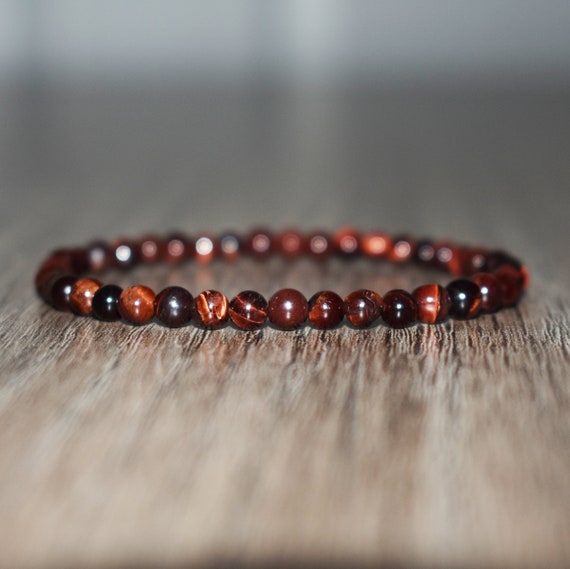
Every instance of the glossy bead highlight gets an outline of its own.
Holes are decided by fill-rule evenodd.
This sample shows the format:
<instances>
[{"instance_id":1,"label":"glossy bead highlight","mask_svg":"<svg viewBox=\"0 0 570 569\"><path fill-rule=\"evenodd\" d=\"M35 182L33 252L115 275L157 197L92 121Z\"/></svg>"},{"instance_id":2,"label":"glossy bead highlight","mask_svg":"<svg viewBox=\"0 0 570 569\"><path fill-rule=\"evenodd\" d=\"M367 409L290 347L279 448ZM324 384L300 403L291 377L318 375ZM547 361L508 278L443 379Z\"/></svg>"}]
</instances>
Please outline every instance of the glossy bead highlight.
<instances>
[{"instance_id":1,"label":"glossy bead highlight","mask_svg":"<svg viewBox=\"0 0 570 569\"><path fill-rule=\"evenodd\" d=\"M207 329L217 329L223 326L229 318L229 303L227 297L219 291L213 290L207 290L202 292L195 298L193 315L197 324Z\"/></svg>"},{"instance_id":2,"label":"glossy bead highlight","mask_svg":"<svg viewBox=\"0 0 570 569\"><path fill-rule=\"evenodd\" d=\"M265 298L256 291L247 290L239 293L231 300L229 307L229 316L234 325L243 330L254 330L262 326L266 322L268 304Z\"/></svg>"},{"instance_id":3,"label":"glossy bead highlight","mask_svg":"<svg viewBox=\"0 0 570 569\"><path fill-rule=\"evenodd\" d=\"M268 305L268 317L271 323L283 330L292 330L304 323L308 315L308 302L302 293L295 289L288 288L277 291L270 299Z\"/></svg>"},{"instance_id":4,"label":"glossy bead highlight","mask_svg":"<svg viewBox=\"0 0 570 569\"><path fill-rule=\"evenodd\" d=\"M184 326L191 321L194 308L194 299L190 292L182 287L176 286L172 286L164 289L156 296L155 303L155 314L157 319L164 325L172 328Z\"/></svg>"},{"instance_id":5,"label":"glossy bead highlight","mask_svg":"<svg viewBox=\"0 0 570 569\"><path fill-rule=\"evenodd\" d=\"M452 282L446 287L450 297L450 315L458 319L465 319L472 318L478 315L481 309L481 302L482 298L479 286L470 280L464 279L459 279Z\"/></svg>"},{"instance_id":6,"label":"glossy bead highlight","mask_svg":"<svg viewBox=\"0 0 570 569\"><path fill-rule=\"evenodd\" d=\"M110 322L120 320L120 315L118 309L119 300L122 292L122 288L116 285L111 284L102 286L98 289L93 298L92 305L92 315L100 320Z\"/></svg>"},{"instance_id":7,"label":"glossy bead highlight","mask_svg":"<svg viewBox=\"0 0 570 569\"><path fill-rule=\"evenodd\" d=\"M136 285L124 289L121 293L118 306L118 310L121 317L125 321L135 325L141 325L150 322L154 316L154 307L155 295L151 288L141 285Z\"/></svg>"},{"instance_id":8,"label":"glossy bead highlight","mask_svg":"<svg viewBox=\"0 0 570 569\"><path fill-rule=\"evenodd\" d=\"M73 286L70 296L70 306L72 311L76 314L86 316L91 314L93 297L102 285L100 280L84 277L77 280Z\"/></svg>"},{"instance_id":9,"label":"glossy bead highlight","mask_svg":"<svg viewBox=\"0 0 570 569\"><path fill-rule=\"evenodd\" d=\"M344 319L344 303L341 297L332 291L321 291L314 294L308 302L308 319L315 328L322 329L328 329L336 327Z\"/></svg>"},{"instance_id":10,"label":"glossy bead highlight","mask_svg":"<svg viewBox=\"0 0 570 569\"><path fill-rule=\"evenodd\" d=\"M403 328L408 326L416 321L418 312L416 303L412 295L403 290L396 289L385 294L383 298L383 304L381 314L382 318L387 324L393 328Z\"/></svg>"},{"instance_id":11,"label":"glossy bead highlight","mask_svg":"<svg viewBox=\"0 0 570 569\"><path fill-rule=\"evenodd\" d=\"M359 328L363 328L371 326L380 316L382 308L383 300L379 294L373 291L366 289L360 289L349 294L344 300L344 308L346 317L353 326Z\"/></svg>"},{"instance_id":12,"label":"glossy bead highlight","mask_svg":"<svg viewBox=\"0 0 570 569\"><path fill-rule=\"evenodd\" d=\"M449 312L450 304L449 294L445 288L438 284L428 284L416 288L412 294L417 306L417 319L421 322L432 324L440 323L445 320Z\"/></svg>"}]
</instances>

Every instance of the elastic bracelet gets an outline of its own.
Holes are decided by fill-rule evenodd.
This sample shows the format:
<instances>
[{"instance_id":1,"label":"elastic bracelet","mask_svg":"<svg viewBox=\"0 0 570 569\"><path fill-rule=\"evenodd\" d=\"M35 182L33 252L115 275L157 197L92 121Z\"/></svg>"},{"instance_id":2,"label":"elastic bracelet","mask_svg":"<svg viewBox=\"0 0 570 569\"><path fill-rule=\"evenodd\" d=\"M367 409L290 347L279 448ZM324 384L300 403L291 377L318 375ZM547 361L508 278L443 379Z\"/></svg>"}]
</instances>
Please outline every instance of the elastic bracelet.
<instances>
[{"instance_id":1,"label":"elastic bracelet","mask_svg":"<svg viewBox=\"0 0 570 569\"><path fill-rule=\"evenodd\" d=\"M276 329L293 330L308 321L314 328L327 329L339 326L345 318L354 328L367 328L380 319L391 328L402 328L416 323L439 324L447 318L466 319L516 305L529 283L529 273L525 266L506 252L461 246L446 242L414 239L402 236L393 238L380 231L361 233L344 227L332 235L318 231L306 234L296 231L285 231L275 235L266 230L255 230L242 237L230 232L214 237L205 234L192 237L177 233L164 238L149 235L139 239L122 239L109 243L98 241L81 248L57 249L42 263L35 278L35 287L41 298L55 309L110 322L120 320L133 325L142 325L155 320L169 327L180 327L192 323L206 329L218 329L230 320L240 330L256 330L269 321ZM217 290L206 290L193 297L189 291L179 286L169 286L156 295L148 286L139 285L122 288L113 284L104 284L94 276L113 268L129 269L136 265L163 262L174 264L192 260L205 264L217 258L233 261L243 255L263 260L273 253L291 259L306 255L322 261L333 255L345 258L363 257L400 263L410 262L443 270L456 278L446 286L435 283L421 285L410 293L399 289L380 294L368 289L356 290L344 298L329 290L319 291L308 300L297 290L289 288L278 290L267 300L259 293L249 290L239 293L231 301Z\"/></svg>"}]
</instances>

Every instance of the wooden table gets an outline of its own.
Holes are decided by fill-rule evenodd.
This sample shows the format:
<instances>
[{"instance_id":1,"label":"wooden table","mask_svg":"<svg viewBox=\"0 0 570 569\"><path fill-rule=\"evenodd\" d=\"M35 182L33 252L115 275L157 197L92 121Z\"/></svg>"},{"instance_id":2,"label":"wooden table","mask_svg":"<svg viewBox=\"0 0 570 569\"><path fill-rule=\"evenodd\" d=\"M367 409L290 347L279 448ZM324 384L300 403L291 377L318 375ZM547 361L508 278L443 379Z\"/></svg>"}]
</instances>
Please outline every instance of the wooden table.
<instances>
[{"instance_id":1,"label":"wooden table","mask_svg":"<svg viewBox=\"0 0 570 569\"><path fill-rule=\"evenodd\" d=\"M327 92L241 86L209 90L37 85L4 90L0 110L0 259L0 566L13 568L238 567L252 566L563 567L570 563L570 111L568 91L545 88L527 91L459 88L393 89L353 88ZM533 284L519 307L475 320L394 331L380 325L364 332L350 329L243 333L230 327L218 332L106 324L48 310L32 290L33 273L41 258L56 246L148 231L244 229L254 225L334 228L346 224L503 247L528 262ZM410 288L430 277L418 269L336 261L321 266L308 262L258 264L244 260L232 265L143 270L119 278L124 283L141 280L157 288L175 282L196 291L215 286L230 295L245 287L267 294L283 286L295 286L307 294L328 286L344 294L355 288Z\"/></svg>"}]
</instances>

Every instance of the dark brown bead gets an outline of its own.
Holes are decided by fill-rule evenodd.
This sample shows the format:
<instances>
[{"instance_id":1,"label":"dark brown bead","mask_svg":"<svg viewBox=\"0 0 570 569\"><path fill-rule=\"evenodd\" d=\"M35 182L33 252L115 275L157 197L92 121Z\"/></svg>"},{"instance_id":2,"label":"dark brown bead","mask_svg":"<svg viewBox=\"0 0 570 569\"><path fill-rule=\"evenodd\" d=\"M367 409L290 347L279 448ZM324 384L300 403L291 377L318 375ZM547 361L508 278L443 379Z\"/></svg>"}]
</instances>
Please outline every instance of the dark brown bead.
<instances>
[{"instance_id":1,"label":"dark brown bead","mask_svg":"<svg viewBox=\"0 0 570 569\"><path fill-rule=\"evenodd\" d=\"M446 242L434 243L434 262L435 266L446 271L455 276L460 276L462 273L462 267L460 251L458 247Z\"/></svg>"},{"instance_id":2,"label":"dark brown bead","mask_svg":"<svg viewBox=\"0 0 570 569\"><path fill-rule=\"evenodd\" d=\"M73 274L80 275L87 272L89 269L89 262L86 250L83 248L74 248L70 250L69 255Z\"/></svg>"},{"instance_id":3,"label":"dark brown bead","mask_svg":"<svg viewBox=\"0 0 570 569\"><path fill-rule=\"evenodd\" d=\"M132 324L141 325L150 322L154 316L154 307L155 295L151 288L141 285L124 288L120 296L118 310L123 320Z\"/></svg>"},{"instance_id":4,"label":"dark brown bead","mask_svg":"<svg viewBox=\"0 0 570 569\"><path fill-rule=\"evenodd\" d=\"M120 320L120 315L118 309L119 300L122 292L122 288L116 285L111 284L102 286L98 289L93 298L92 305L92 315L100 320L110 322Z\"/></svg>"},{"instance_id":5,"label":"dark brown bead","mask_svg":"<svg viewBox=\"0 0 570 569\"><path fill-rule=\"evenodd\" d=\"M217 253L216 240L214 236L204 234L196 237L194 245L194 257L196 261L206 264L212 261L216 257Z\"/></svg>"},{"instance_id":6,"label":"dark brown bead","mask_svg":"<svg viewBox=\"0 0 570 569\"><path fill-rule=\"evenodd\" d=\"M281 329L286 330L290 330L296 328L306 321L308 313L308 302L302 293L294 289L288 288L277 291L270 299L268 305L268 317L272 324Z\"/></svg>"},{"instance_id":7,"label":"dark brown bead","mask_svg":"<svg viewBox=\"0 0 570 569\"><path fill-rule=\"evenodd\" d=\"M490 273L478 273L469 278L479 287L481 294L481 311L488 313L494 312L500 308L502 304L502 293L500 285L496 277Z\"/></svg>"},{"instance_id":8,"label":"dark brown bead","mask_svg":"<svg viewBox=\"0 0 570 569\"><path fill-rule=\"evenodd\" d=\"M449 312L450 302L449 294L445 288L438 284L429 284L418 287L414 290L412 294L417 306L417 319L422 322L432 324L442 322L447 316Z\"/></svg>"},{"instance_id":9,"label":"dark brown bead","mask_svg":"<svg viewBox=\"0 0 570 569\"><path fill-rule=\"evenodd\" d=\"M183 288L178 286L164 288L155 298L155 314L158 320L165 325L172 328L186 325L191 320L194 308L194 299L190 292Z\"/></svg>"},{"instance_id":10,"label":"dark brown bead","mask_svg":"<svg viewBox=\"0 0 570 569\"><path fill-rule=\"evenodd\" d=\"M223 258L229 260L234 260L240 257L243 249L243 246L240 238L237 234L228 232L221 235L218 239L218 244L219 250Z\"/></svg>"},{"instance_id":11,"label":"dark brown bead","mask_svg":"<svg viewBox=\"0 0 570 569\"><path fill-rule=\"evenodd\" d=\"M177 264L182 262L192 257L192 244L188 237L179 233L168 235L164 240L164 258L168 263Z\"/></svg>"},{"instance_id":12,"label":"dark brown bead","mask_svg":"<svg viewBox=\"0 0 570 569\"><path fill-rule=\"evenodd\" d=\"M126 239L121 239L116 241L111 245L112 261L114 266L124 269L132 268L139 260L139 249L137 245L134 241Z\"/></svg>"},{"instance_id":13,"label":"dark brown bead","mask_svg":"<svg viewBox=\"0 0 570 569\"><path fill-rule=\"evenodd\" d=\"M417 244L413 239L405 236L394 238L392 246L388 252L388 257L392 262L400 263L408 261L414 258L415 251Z\"/></svg>"},{"instance_id":14,"label":"dark brown bead","mask_svg":"<svg viewBox=\"0 0 570 569\"><path fill-rule=\"evenodd\" d=\"M249 233L244 240L244 247L248 254L255 258L264 258L270 255L273 249L273 237L271 233L264 229L258 229Z\"/></svg>"},{"instance_id":15,"label":"dark brown bead","mask_svg":"<svg viewBox=\"0 0 570 569\"><path fill-rule=\"evenodd\" d=\"M91 278L85 277L77 280L73 286L70 297L70 307L73 312L80 315L90 315L92 310L92 303L94 295L102 285L101 281Z\"/></svg>"},{"instance_id":16,"label":"dark brown bead","mask_svg":"<svg viewBox=\"0 0 570 569\"><path fill-rule=\"evenodd\" d=\"M450 297L450 315L459 319L465 319L474 317L478 315L480 311L482 298L479 286L470 280L466 279L459 279L452 282L446 287Z\"/></svg>"},{"instance_id":17,"label":"dark brown bead","mask_svg":"<svg viewBox=\"0 0 570 569\"><path fill-rule=\"evenodd\" d=\"M298 257L306 252L306 245L304 236L297 231L293 230L287 230L278 235L275 239L275 249L286 258L293 258Z\"/></svg>"},{"instance_id":18,"label":"dark brown bead","mask_svg":"<svg viewBox=\"0 0 570 569\"><path fill-rule=\"evenodd\" d=\"M320 291L312 296L308 303L308 319L315 328L322 329L328 329L333 328L339 324L344 319L344 303L341 297L332 291Z\"/></svg>"},{"instance_id":19,"label":"dark brown bead","mask_svg":"<svg viewBox=\"0 0 570 569\"><path fill-rule=\"evenodd\" d=\"M164 240L154 235L145 235L140 241L139 245L140 259L143 264L152 264L163 260L165 256L165 250L166 248Z\"/></svg>"},{"instance_id":20,"label":"dark brown bead","mask_svg":"<svg viewBox=\"0 0 570 569\"><path fill-rule=\"evenodd\" d=\"M266 322L268 304L266 299L260 293L250 290L239 292L231 301L229 307L229 316L234 325L243 330L253 330L262 326Z\"/></svg>"},{"instance_id":21,"label":"dark brown bead","mask_svg":"<svg viewBox=\"0 0 570 569\"><path fill-rule=\"evenodd\" d=\"M509 254L502 251L493 251L486 254L484 268L486 272L494 272L501 267L505 265L509 265L515 268L520 270L521 266L520 262Z\"/></svg>"},{"instance_id":22,"label":"dark brown bead","mask_svg":"<svg viewBox=\"0 0 570 569\"><path fill-rule=\"evenodd\" d=\"M221 327L229 319L229 305L228 300L225 295L215 290L207 290L202 292L195 298L193 315L197 324L208 329L216 329Z\"/></svg>"},{"instance_id":23,"label":"dark brown bead","mask_svg":"<svg viewBox=\"0 0 570 569\"><path fill-rule=\"evenodd\" d=\"M75 275L64 275L56 279L53 283L50 294L51 302L54 308L63 311L71 311L70 302L70 298L73 286L78 279Z\"/></svg>"},{"instance_id":24,"label":"dark brown bead","mask_svg":"<svg viewBox=\"0 0 570 569\"><path fill-rule=\"evenodd\" d=\"M422 240L417 243L415 252L414 253L414 260L419 263L423 264L430 265L434 263L435 255L435 251L434 244L430 241L426 240Z\"/></svg>"},{"instance_id":25,"label":"dark brown bead","mask_svg":"<svg viewBox=\"0 0 570 569\"><path fill-rule=\"evenodd\" d=\"M92 272L101 272L111 267L113 263L113 255L110 246L106 243L102 241L97 241L89 244L86 250L87 260L89 265L88 270Z\"/></svg>"},{"instance_id":26,"label":"dark brown bead","mask_svg":"<svg viewBox=\"0 0 570 569\"><path fill-rule=\"evenodd\" d=\"M358 328L364 328L370 326L380 317L383 301L382 297L376 292L366 289L360 289L349 294L344 300L344 309L346 317L352 325Z\"/></svg>"},{"instance_id":27,"label":"dark brown bead","mask_svg":"<svg viewBox=\"0 0 570 569\"><path fill-rule=\"evenodd\" d=\"M499 284L501 292L502 305L508 307L516 305L523 291L524 279L523 273L518 269L513 266L505 264L495 271L494 274Z\"/></svg>"},{"instance_id":28,"label":"dark brown bead","mask_svg":"<svg viewBox=\"0 0 570 569\"><path fill-rule=\"evenodd\" d=\"M308 254L317 259L324 259L330 256L333 251L333 247L332 238L327 233L319 231L309 234L306 239L306 246Z\"/></svg>"},{"instance_id":29,"label":"dark brown bead","mask_svg":"<svg viewBox=\"0 0 570 569\"><path fill-rule=\"evenodd\" d=\"M364 255L370 258L378 259L387 257L388 252L392 247L392 241L389 236L382 232L369 232L362 236L360 242L360 247Z\"/></svg>"},{"instance_id":30,"label":"dark brown bead","mask_svg":"<svg viewBox=\"0 0 570 569\"><path fill-rule=\"evenodd\" d=\"M385 294L383 298L383 305L381 314L382 318L387 324L393 328L403 328L410 325L416 321L418 313L417 306L413 296L403 290L396 289Z\"/></svg>"},{"instance_id":31,"label":"dark brown bead","mask_svg":"<svg viewBox=\"0 0 570 569\"><path fill-rule=\"evenodd\" d=\"M345 227L338 230L333 237L333 241L336 252L343 256L350 257L358 255L360 250L360 234L354 229L350 227Z\"/></svg>"}]
</instances>

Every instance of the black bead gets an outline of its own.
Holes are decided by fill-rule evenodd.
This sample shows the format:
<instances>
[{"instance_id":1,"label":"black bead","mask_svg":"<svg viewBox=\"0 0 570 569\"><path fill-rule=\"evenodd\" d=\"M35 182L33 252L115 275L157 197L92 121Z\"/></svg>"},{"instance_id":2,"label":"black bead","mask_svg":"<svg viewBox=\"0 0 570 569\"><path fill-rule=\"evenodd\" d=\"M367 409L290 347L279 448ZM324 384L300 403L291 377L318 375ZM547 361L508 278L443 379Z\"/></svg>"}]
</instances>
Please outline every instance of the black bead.
<instances>
[{"instance_id":1,"label":"black bead","mask_svg":"<svg viewBox=\"0 0 570 569\"><path fill-rule=\"evenodd\" d=\"M73 275L65 275L58 278L53 284L50 295L53 307L62 311L71 311L70 300L71 292L74 284L79 279Z\"/></svg>"},{"instance_id":2,"label":"black bead","mask_svg":"<svg viewBox=\"0 0 570 569\"><path fill-rule=\"evenodd\" d=\"M122 292L122 288L116 285L111 284L105 285L98 289L93 298L92 303L92 315L101 320L110 322L119 320L120 316L118 310L119 299Z\"/></svg>"},{"instance_id":3,"label":"black bead","mask_svg":"<svg viewBox=\"0 0 570 569\"><path fill-rule=\"evenodd\" d=\"M456 318L463 319L471 318L477 316L481 309L482 296L479 286L472 281L467 279L459 279L452 282L446 287L449 294L451 303L450 308L450 315Z\"/></svg>"},{"instance_id":4,"label":"black bead","mask_svg":"<svg viewBox=\"0 0 570 569\"><path fill-rule=\"evenodd\" d=\"M162 292L158 294L155 300L155 310L157 319L165 325L169 327L179 327L185 325L191 320L194 307L194 299L190 292L183 288L175 286L165 288Z\"/></svg>"}]
</instances>

